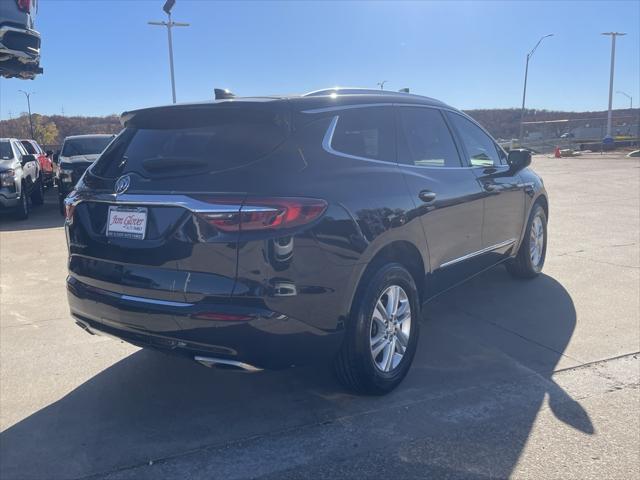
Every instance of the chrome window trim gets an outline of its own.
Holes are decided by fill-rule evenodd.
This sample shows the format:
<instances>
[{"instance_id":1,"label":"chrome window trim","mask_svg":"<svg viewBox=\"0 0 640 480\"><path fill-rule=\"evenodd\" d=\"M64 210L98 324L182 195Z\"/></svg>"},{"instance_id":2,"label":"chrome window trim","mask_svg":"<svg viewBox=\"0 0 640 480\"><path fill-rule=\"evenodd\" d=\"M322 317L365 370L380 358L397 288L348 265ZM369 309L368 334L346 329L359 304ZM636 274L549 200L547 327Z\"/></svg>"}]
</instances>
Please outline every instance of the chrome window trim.
<instances>
[{"instance_id":1,"label":"chrome window trim","mask_svg":"<svg viewBox=\"0 0 640 480\"><path fill-rule=\"evenodd\" d=\"M406 164L395 161L380 160L357 156L335 150L331 145L334 133L339 119L339 115L335 115L332 119L330 124L323 138L322 146L325 151L330 154L346 158L376 163L389 164L395 164L401 167L405 167L423 169L434 169L441 170L445 169L452 170L464 170L487 167L468 165L469 166L449 167L423 166ZM303 111L302 113L319 113L339 111L361 108L382 107L391 107L396 106L428 108L440 110L448 110L454 112L454 110L437 106L406 103L382 103L378 104L365 104L336 106Z\"/></svg>"},{"instance_id":2,"label":"chrome window trim","mask_svg":"<svg viewBox=\"0 0 640 480\"><path fill-rule=\"evenodd\" d=\"M508 240L482 249L465 255L448 261L441 264L438 268L444 268L461 262L492 251L509 246L516 243L517 239L513 238Z\"/></svg>"},{"instance_id":3,"label":"chrome window trim","mask_svg":"<svg viewBox=\"0 0 640 480\"><path fill-rule=\"evenodd\" d=\"M351 159L384 164L395 164L404 168L413 168L434 170L463 170L476 169L495 168L506 167L504 164L488 166L470 165L462 165L458 167L443 167L414 165L402 163L395 161L380 160L348 154L334 149L331 144L340 115L335 115L332 119L330 124L323 138L322 146L324 150L331 154ZM408 103L375 103L371 104L344 105L305 110L301 113L309 114L333 112L362 108L385 107L412 107L427 108L451 112L457 114L470 121L478 127L499 147L491 135L480 125L472 118L462 112L457 111L452 108L444 106L428 105Z\"/></svg>"}]
</instances>

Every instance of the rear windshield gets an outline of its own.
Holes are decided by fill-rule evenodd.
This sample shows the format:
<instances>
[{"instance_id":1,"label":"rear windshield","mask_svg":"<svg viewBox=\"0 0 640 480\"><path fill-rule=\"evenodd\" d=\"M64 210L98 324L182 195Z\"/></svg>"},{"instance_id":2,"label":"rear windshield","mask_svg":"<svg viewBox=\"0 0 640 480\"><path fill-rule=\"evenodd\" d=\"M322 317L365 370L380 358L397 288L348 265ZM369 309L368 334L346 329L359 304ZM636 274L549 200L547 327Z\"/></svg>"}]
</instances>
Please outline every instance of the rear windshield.
<instances>
[{"instance_id":1,"label":"rear windshield","mask_svg":"<svg viewBox=\"0 0 640 480\"><path fill-rule=\"evenodd\" d=\"M114 137L108 136L106 137L90 137L71 139L65 140L61 154L62 156L69 157L79 155L91 155L100 154Z\"/></svg>"},{"instance_id":2,"label":"rear windshield","mask_svg":"<svg viewBox=\"0 0 640 480\"><path fill-rule=\"evenodd\" d=\"M34 147L30 142L26 141L22 141L21 143L26 150L27 150L28 154L35 154L37 153Z\"/></svg>"},{"instance_id":3,"label":"rear windshield","mask_svg":"<svg viewBox=\"0 0 640 480\"><path fill-rule=\"evenodd\" d=\"M8 160L13 158L13 152L9 141L4 141L0 143L0 159L4 160Z\"/></svg>"},{"instance_id":4,"label":"rear windshield","mask_svg":"<svg viewBox=\"0 0 640 480\"><path fill-rule=\"evenodd\" d=\"M140 114L134 118L94 166L91 172L102 177L115 177L133 171L145 177L183 175L225 170L245 165L261 158L275 150L287 137L289 126L288 116L282 109L261 107L226 107L217 106L205 108L170 109Z\"/></svg>"}]
</instances>

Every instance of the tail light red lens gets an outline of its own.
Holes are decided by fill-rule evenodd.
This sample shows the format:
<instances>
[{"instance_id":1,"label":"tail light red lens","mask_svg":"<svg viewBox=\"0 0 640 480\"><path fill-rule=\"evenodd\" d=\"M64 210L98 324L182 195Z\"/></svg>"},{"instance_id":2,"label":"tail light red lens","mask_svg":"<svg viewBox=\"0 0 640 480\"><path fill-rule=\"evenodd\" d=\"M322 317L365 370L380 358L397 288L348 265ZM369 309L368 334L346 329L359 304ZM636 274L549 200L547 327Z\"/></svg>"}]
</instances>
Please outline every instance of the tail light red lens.
<instances>
[{"instance_id":1,"label":"tail light red lens","mask_svg":"<svg viewBox=\"0 0 640 480\"><path fill-rule=\"evenodd\" d=\"M327 208L327 202L319 199L292 197L274 197L270 198L248 198L240 208L238 212L209 212L198 214L210 224L220 230L227 232L250 231L285 229L301 226L310 223L320 217Z\"/></svg>"},{"instance_id":2,"label":"tail light red lens","mask_svg":"<svg viewBox=\"0 0 640 480\"><path fill-rule=\"evenodd\" d=\"M68 224L71 224L73 221L73 217L76 205L69 201L64 200L64 209L65 219ZM72 196L76 194L74 189L68 196Z\"/></svg>"},{"instance_id":3,"label":"tail light red lens","mask_svg":"<svg viewBox=\"0 0 640 480\"><path fill-rule=\"evenodd\" d=\"M17 0L17 4L19 9L25 12L30 13L31 8L32 0Z\"/></svg>"}]
</instances>

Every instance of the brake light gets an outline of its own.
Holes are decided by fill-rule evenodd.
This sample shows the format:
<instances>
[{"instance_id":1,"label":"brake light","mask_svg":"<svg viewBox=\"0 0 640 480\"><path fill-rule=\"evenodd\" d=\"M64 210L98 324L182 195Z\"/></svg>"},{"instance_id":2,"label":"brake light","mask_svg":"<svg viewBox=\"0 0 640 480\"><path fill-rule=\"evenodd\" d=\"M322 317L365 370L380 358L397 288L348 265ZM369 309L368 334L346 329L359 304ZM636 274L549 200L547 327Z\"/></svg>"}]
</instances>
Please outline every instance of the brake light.
<instances>
[{"instance_id":1,"label":"brake light","mask_svg":"<svg viewBox=\"0 0 640 480\"><path fill-rule=\"evenodd\" d=\"M65 203L65 218L67 222L67 223L71 224L73 221L73 216L75 208L75 205Z\"/></svg>"},{"instance_id":2,"label":"brake light","mask_svg":"<svg viewBox=\"0 0 640 480\"><path fill-rule=\"evenodd\" d=\"M71 224L72 224L73 220L73 217L76 205L70 201L69 202L66 198L64 202L65 219L66 223ZM74 195L75 194L75 190L71 192L67 198Z\"/></svg>"},{"instance_id":3,"label":"brake light","mask_svg":"<svg viewBox=\"0 0 640 480\"><path fill-rule=\"evenodd\" d=\"M17 0L17 5L20 10L25 12L30 13L32 4L32 0Z\"/></svg>"},{"instance_id":4,"label":"brake light","mask_svg":"<svg viewBox=\"0 0 640 480\"><path fill-rule=\"evenodd\" d=\"M286 229L300 226L310 223L320 217L327 208L327 201L317 199L291 197L275 197L271 198L248 198L237 212L208 212L200 214L209 224L225 232L251 231Z\"/></svg>"}]
</instances>

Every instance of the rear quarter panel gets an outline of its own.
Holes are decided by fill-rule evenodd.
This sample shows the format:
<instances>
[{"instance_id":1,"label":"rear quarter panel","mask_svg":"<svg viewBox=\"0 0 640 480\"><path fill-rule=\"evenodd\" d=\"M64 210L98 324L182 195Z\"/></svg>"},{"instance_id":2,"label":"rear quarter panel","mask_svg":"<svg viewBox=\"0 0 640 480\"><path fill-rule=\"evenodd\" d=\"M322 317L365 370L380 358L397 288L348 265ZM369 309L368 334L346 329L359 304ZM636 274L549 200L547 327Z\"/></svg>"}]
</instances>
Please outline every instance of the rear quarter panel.
<instances>
[{"instance_id":1,"label":"rear quarter panel","mask_svg":"<svg viewBox=\"0 0 640 480\"><path fill-rule=\"evenodd\" d=\"M332 116L326 116L313 120L297 133L287 147L246 174L245 182L251 194L264 195L299 196L325 199L330 205L320 221L290 236L258 238L239 244L238 278L234 296L263 297L268 308L305 321L314 328L329 331L340 330L348 315L355 290L366 266L382 248L394 241L409 241L426 255L427 249L419 219L411 216L415 207L408 193L401 171L395 163L358 160L329 154L323 149L320 141L329 125ZM295 285L296 295L283 296L278 293L276 285Z\"/></svg>"}]
</instances>

